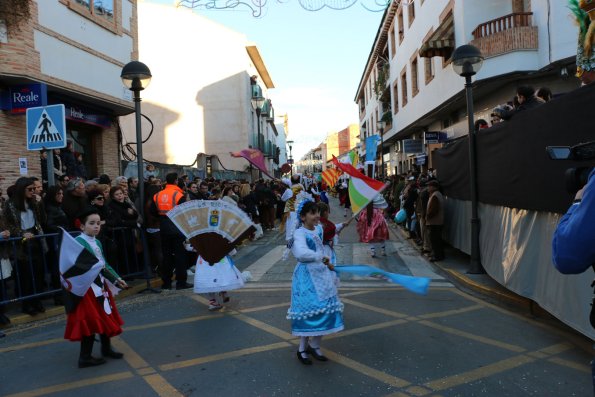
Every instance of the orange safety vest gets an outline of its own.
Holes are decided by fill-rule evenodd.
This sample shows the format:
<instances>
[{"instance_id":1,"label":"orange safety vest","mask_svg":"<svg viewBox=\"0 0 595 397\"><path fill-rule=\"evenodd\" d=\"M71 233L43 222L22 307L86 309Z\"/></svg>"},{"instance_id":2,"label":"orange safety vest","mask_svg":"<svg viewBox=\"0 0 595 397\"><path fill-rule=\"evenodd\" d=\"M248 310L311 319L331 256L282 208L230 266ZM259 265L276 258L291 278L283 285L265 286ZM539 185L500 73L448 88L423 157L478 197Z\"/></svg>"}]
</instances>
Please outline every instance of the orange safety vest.
<instances>
[{"instance_id":1,"label":"orange safety vest","mask_svg":"<svg viewBox=\"0 0 595 397\"><path fill-rule=\"evenodd\" d=\"M156 205L159 216L166 216L167 212L174 208L183 197L184 195L183 190L178 187L177 185L167 184L165 188L159 192L154 195L153 200Z\"/></svg>"}]
</instances>

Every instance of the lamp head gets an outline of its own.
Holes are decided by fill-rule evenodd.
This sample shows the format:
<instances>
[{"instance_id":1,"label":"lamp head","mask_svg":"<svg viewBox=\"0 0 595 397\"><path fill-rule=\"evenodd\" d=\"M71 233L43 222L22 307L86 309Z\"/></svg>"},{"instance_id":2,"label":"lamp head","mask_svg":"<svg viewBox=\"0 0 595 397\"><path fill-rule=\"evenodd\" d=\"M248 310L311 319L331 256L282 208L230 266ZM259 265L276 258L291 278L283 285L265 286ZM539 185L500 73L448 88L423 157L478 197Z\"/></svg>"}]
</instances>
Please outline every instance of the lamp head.
<instances>
[{"instance_id":1,"label":"lamp head","mask_svg":"<svg viewBox=\"0 0 595 397\"><path fill-rule=\"evenodd\" d=\"M123 67L121 74L121 78L123 83L125 87L132 91L140 91L144 89L148 86L150 82L152 77L151 73L149 69L144 63L137 61L131 61Z\"/></svg>"},{"instance_id":2,"label":"lamp head","mask_svg":"<svg viewBox=\"0 0 595 397\"><path fill-rule=\"evenodd\" d=\"M457 48L456 48L452 55L452 60L453 70L460 76L466 77L474 75L481 69L484 58L479 49L472 45L463 45Z\"/></svg>"},{"instance_id":3,"label":"lamp head","mask_svg":"<svg viewBox=\"0 0 595 397\"><path fill-rule=\"evenodd\" d=\"M252 97L251 100L252 107L256 110L261 110L263 106L266 99L264 97L260 96L255 96L257 97Z\"/></svg>"}]
</instances>

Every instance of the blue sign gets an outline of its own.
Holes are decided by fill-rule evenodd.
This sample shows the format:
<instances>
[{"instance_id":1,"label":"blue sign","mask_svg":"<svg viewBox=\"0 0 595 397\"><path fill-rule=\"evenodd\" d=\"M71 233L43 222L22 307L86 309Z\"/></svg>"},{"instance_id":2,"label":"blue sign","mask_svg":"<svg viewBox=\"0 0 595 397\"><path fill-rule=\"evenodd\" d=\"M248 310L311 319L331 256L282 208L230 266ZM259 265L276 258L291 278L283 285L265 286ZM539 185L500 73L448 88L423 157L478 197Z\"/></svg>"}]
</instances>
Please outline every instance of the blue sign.
<instances>
[{"instance_id":1,"label":"blue sign","mask_svg":"<svg viewBox=\"0 0 595 397\"><path fill-rule=\"evenodd\" d=\"M366 137L365 141L366 153L365 161L375 161L377 153L377 146L380 139L378 135L373 135Z\"/></svg>"},{"instance_id":2,"label":"blue sign","mask_svg":"<svg viewBox=\"0 0 595 397\"><path fill-rule=\"evenodd\" d=\"M420 139L406 139L404 140L403 141L403 152L407 154L413 154L422 153L423 151L423 141Z\"/></svg>"},{"instance_id":3,"label":"blue sign","mask_svg":"<svg viewBox=\"0 0 595 397\"><path fill-rule=\"evenodd\" d=\"M422 165L426 164L427 156L426 154L417 154L416 157L416 164L418 165Z\"/></svg>"},{"instance_id":4,"label":"blue sign","mask_svg":"<svg viewBox=\"0 0 595 397\"><path fill-rule=\"evenodd\" d=\"M42 106L47 104L47 86L40 83L36 84L21 85L10 87L9 92L9 105L12 114L24 114L28 108Z\"/></svg>"},{"instance_id":5,"label":"blue sign","mask_svg":"<svg viewBox=\"0 0 595 397\"><path fill-rule=\"evenodd\" d=\"M425 135L425 143L428 144L436 144L445 142L448 140L447 133L445 132L441 132L435 131L437 132L425 132L424 137Z\"/></svg>"},{"instance_id":6,"label":"blue sign","mask_svg":"<svg viewBox=\"0 0 595 397\"><path fill-rule=\"evenodd\" d=\"M110 128L112 124L112 119L108 116L103 114L99 114L96 112L87 108L77 105L65 105L66 109L66 119L96 126L104 128Z\"/></svg>"},{"instance_id":7,"label":"blue sign","mask_svg":"<svg viewBox=\"0 0 595 397\"><path fill-rule=\"evenodd\" d=\"M29 108L26 111L27 139L27 150L57 149L66 147L66 133L65 110L64 104L54 105L41 107Z\"/></svg>"}]
</instances>

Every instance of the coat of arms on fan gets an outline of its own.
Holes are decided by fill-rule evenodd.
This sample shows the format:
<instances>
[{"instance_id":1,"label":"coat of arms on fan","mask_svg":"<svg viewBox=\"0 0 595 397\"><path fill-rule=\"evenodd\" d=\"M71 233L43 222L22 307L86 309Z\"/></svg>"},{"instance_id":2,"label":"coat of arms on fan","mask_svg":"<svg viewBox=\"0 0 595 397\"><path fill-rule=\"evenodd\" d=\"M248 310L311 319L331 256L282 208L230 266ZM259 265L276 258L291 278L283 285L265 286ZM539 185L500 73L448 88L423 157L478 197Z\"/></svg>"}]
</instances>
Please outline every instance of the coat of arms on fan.
<instances>
[{"instance_id":1,"label":"coat of arms on fan","mask_svg":"<svg viewBox=\"0 0 595 397\"><path fill-rule=\"evenodd\" d=\"M239 244L256 230L249 216L238 207L220 200L191 200L173 208L167 215L190 242L201 257L212 265L218 262L222 259Z\"/></svg>"}]
</instances>

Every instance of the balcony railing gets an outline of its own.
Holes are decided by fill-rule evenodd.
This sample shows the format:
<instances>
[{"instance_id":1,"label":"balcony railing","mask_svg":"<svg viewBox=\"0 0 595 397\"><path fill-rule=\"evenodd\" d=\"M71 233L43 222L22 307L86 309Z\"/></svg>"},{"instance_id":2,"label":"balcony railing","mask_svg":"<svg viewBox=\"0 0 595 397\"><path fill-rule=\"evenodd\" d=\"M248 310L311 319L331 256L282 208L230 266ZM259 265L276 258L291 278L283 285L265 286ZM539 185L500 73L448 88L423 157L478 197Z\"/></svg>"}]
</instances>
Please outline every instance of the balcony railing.
<instances>
[{"instance_id":1,"label":"balcony railing","mask_svg":"<svg viewBox=\"0 0 595 397\"><path fill-rule=\"evenodd\" d=\"M504 16L488 21L477 26L477 28L472 32L474 39L478 39L492 35L496 33L511 29L517 27L525 27L532 26L532 12L525 12L521 13L515 13Z\"/></svg>"}]
</instances>

